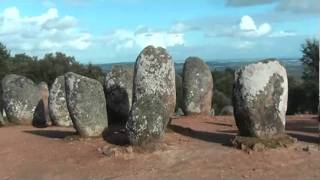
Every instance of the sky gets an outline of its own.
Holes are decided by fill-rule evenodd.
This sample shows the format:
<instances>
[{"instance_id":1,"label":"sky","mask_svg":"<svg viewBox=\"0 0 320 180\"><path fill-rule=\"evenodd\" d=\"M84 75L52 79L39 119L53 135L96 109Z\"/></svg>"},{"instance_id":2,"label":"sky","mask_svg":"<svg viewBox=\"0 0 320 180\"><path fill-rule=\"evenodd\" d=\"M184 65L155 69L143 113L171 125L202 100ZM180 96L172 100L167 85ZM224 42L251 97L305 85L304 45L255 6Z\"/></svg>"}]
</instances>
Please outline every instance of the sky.
<instances>
[{"instance_id":1,"label":"sky","mask_svg":"<svg viewBox=\"0 0 320 180\"><path fill-rule=\"evenodd\" d=\"M96 64L124 62L133 62L143 48L150 45L165 47L176 62L181 61L190 56L197 56L207 61L215 60L258 59L273 57L280 58L296 58L301 56L301 44L308 38L320 38L320 0L0 0L0 41L10 50L11 54L24 53L34 56L41 56L45 54L59 51L74 57L82 63L92 63Z\"/></svg>"}]
</instances>

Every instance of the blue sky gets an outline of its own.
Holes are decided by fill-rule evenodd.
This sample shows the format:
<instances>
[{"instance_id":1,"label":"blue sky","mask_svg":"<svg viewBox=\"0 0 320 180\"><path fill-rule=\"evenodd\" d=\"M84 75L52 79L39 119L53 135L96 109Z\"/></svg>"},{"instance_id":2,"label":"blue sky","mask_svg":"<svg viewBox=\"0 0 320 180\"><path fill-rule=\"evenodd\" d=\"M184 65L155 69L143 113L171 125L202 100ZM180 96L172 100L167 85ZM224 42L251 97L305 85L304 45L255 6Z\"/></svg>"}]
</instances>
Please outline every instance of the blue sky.
<instances>
[{"instance_id":1,"label":"blue sky","mask_svg":"<svg viewBox=\"0 0 320 180\"><path fill-rule=\"evenodd\" d=\"M206 60L225 59L257 59L271 57L300 57L300 46L306 38L319 38L320 1L314 0L188 0L83 0L0 0L0 41L10 49L12 54L19 53L25 53L31 55L42 56L46 53L61 51L73 56L82 63L134 62L138 54L146 45L164 46L177 62L183 60L190 56L198 56Z\"/></svg>"}]
</instances>

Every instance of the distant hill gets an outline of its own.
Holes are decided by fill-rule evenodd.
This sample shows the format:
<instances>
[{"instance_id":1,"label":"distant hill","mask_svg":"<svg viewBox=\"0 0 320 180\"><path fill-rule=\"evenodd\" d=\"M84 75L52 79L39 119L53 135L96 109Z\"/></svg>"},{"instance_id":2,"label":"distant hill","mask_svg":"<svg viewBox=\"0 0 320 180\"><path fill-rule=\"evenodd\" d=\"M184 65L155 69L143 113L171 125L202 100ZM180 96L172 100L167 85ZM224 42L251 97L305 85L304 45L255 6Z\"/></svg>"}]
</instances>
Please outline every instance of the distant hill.
<instances>
[{"instance_id":1,"label":"distant hill","mask_svg":"<svg viewBox=\"0 0 320 180\"><path fill-rule=\"evenodd\" d=\"M235 69L240 67L257 61L258 60L214 60L212 61L208 61L206 62L211 70L212 71L214 70L223 71L227 68L230 68ZM289 75L295 76L300 78L303 72L303 67L301 63L298 58L283 58L279 60L285 67ZM117 63L101 64L97 64L105 71L110 71L113 65L118 65L120 64L129 66L134 67L134 62L126 62L122 63ZM181 73L182 71L184 62L183 61L179 61L175 63L175 68L177 73Z\"/></svg>"}]
</instances>

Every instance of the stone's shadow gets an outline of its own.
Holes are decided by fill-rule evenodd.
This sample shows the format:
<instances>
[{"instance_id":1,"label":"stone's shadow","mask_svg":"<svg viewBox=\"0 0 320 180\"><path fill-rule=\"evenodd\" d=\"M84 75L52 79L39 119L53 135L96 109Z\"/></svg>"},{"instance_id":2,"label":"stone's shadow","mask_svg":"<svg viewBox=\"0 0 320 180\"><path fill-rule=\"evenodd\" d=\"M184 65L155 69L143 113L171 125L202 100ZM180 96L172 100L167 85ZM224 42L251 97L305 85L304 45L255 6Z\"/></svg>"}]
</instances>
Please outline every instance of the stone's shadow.
<instances>
[{"instance_id":1,"label":"stone's shadow","mask_svg":"<svg viewBox=\"0 0 320 180\"><path fill-rule=\"evenodd\" d=\"M304 135L300 134L294 133L288 132L290 133L286 133L289 135L297 139L297 140L305 142L310 143L320 144L320 136L317 137L315 136Z\"/></svg>"},{"instance_id":2,"label":"stone's shadow","mask_svg":"<svg viewBox=\"0 0 320 180\"><path fill-rule=\"evenodd\" d=\"M63 139L67 137L72 136L77 134L76 132L68 131L52 130L25 130L27 131L23 131L23 132L32 134L45 137L50 138L56 138Z\"/></svg>"},{"instance_id":3,"label":"stone's shadow","mask_svg":"<svg viewBox=\"0 0 320 180\"><path fill-rule=\"evenodd\" d=\"M33 116L32 125L35 127L40 128L44 128L48 127L48 125L46 121L45 108L46 108L44 103L42 99L41 99L37 105L34 112Z\"/></svg>"},{"instance_id":4,"label":"stone's shadow","mask_svg":"<svg viewBox=\"0 0 320 180\"><path fill-rule=\"evenodd\" d=\"M200 131L191 129L191 128L170 124L169 126L168 124L168 128L175 132L183 135L189 137L193 138L198 139L209 142L217 143L221 144L225 146L232 146L231 140L232 141L235 137L235 135L223 133L211 132Z\"/></svg>"},{"instance_id":5,"label":"stone's shadow","mask_svg":"<svg viewBox=\"0 0 320 180\"><path fill-rule=\"evenodd\" d=\"M109 125L109 127L105 129L103 133L102 134L103 139L107 142L111 144L116 145L125 146L130 144L129 140L126 133L125 126L122 124L111 124L113 125Z\"/></svg>"},{"instance_id":6,"label":"stone's shadow","mask_svg":"<svg viewBox=\"0 0 320 180\"><path fill-rule=\"evenodd\" d=\"M211 124L221 126L234 127L232 126L234 125L225 123L211 122L206 122L204 123Z\"/></svg>"}]
</instances>

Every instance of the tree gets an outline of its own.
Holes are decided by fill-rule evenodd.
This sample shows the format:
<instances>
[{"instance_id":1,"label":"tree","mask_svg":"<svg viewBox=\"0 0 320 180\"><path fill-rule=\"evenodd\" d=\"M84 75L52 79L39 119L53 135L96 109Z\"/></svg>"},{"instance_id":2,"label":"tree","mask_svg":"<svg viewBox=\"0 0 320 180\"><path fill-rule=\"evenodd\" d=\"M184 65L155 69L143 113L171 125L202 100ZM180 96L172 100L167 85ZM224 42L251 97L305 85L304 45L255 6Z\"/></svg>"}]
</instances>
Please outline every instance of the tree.
<instances>
[{"instance_id":1,"label":"tree","mask_svg":"<svg viewBox=\"0 0 320 180\"><path fill-rule=\"evenodd\" d=\"M317 108L319 100L318 98L319 94L319 41L315 39L311 40L306 40L306 41L302 46L302 50L301 50L303 54L302 58L300 60L304 66L304 70L302 78L305 81L303 82L304 92L306 97L305 102L307 102L306 108L312 112L314 113L317 112Z\"/></svg>"},{"instance_id":2,"label":"tree","mask_svg":"<svg viewBox=\"0 0 320 180\"><path fill-rule=\"evenodd\" d=\"M1 43L0 44L0 82L1 80L5 75L8 71L7 62L10 56L10 53L8 49Z\"/></svg>"}]
</instances>

